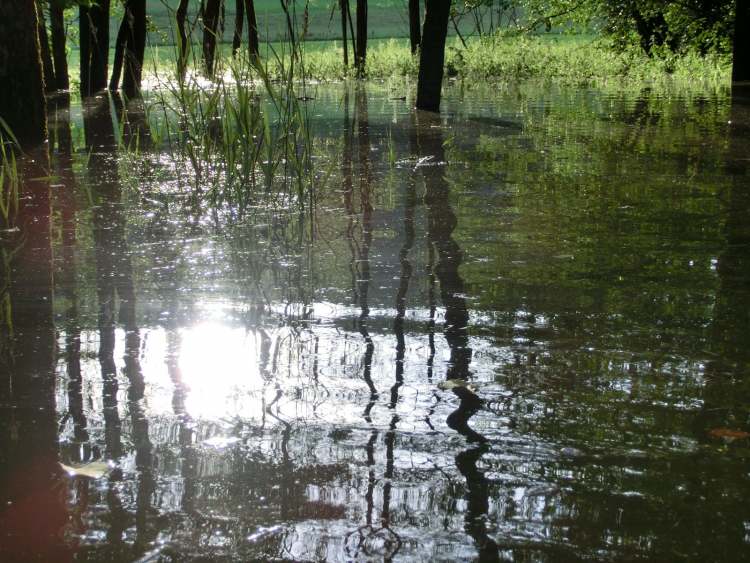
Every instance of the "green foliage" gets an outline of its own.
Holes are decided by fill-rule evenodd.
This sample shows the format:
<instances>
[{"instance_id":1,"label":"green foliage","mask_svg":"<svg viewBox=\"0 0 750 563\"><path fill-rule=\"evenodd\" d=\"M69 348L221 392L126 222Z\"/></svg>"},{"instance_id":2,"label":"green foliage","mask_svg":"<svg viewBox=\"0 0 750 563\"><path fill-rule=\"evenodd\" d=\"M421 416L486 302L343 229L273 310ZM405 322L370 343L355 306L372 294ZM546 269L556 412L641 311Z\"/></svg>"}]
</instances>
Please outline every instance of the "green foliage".
<instances>
[{"instance_id":1,"label":"green foliage","mask_svg":"<svg viewBox=\"0 0 750 563\"><path fill-rule=\"evenodd\" d=\"M710 53L728 53L731 49L731 40L733 33L734 0L687 0L675 1L653 0L515 0L515 4L526 13L527 29L535 32L543 25L571 26L579 29L583 27L604 32L614 40L614 44L622 49L637 45L649 54L654 47L681 53L695 51L702 55Z\"/></svg>"},{"instance_id":2,"label":"green foliage","mask_svg":"<svg viewBox=\"0 0 750 563\"><path fill-rule=\"evenodd\" d=\"M466 49L457 39L449 40L446 50L446 70L448 76L458 79L478 79L496 81L547 80L559 83L584 85L612 82L637 85L646 82L654 84L679 81L720 82L727 80L730 66L728 58L711 53L703 57L694 51L679 55L666 51L657 56L649 57L636 47L613 49L611 41L590 36L575 35L549 36L506 34L468 39ZM407 41L391 40L375 44L368 54L366 73L370 79L385 79L397 76L416 78L419 60L412 56ZM305 67L309 77L318 80L335 80L347 77L347 70L342 64L340 46L334 43L335 48L320 48L305 54Z\"/></svg>"}]
</instances>

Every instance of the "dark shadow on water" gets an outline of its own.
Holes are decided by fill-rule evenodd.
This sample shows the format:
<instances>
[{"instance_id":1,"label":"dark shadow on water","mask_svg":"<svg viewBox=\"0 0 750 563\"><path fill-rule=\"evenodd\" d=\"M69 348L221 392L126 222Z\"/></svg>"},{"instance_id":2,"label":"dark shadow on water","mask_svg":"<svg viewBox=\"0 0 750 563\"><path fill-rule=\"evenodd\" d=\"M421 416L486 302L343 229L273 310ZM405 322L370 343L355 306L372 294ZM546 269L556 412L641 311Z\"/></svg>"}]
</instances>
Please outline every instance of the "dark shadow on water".
<instances>
[{"instance_id":1,"label":"dark shadow on water","mask_svg":"<svg viewBox=\"0 0 750 563\"><path fill-rule=\"evenodd\" d=\"M430 114L418 114L417 135L420 160L431 157L421 169L425 184L424 200L427 216L427 238L437 257L434 271L440 286L440 296L445 309L444 335L451 351L445 379L467 382L471 379L470 365L472 356L468 334L469 314L466 302L464 282L459 270L463 257L463 252L452 236L457 224L457 219L449 201L450 185L445 176L446 160L441 122ZM473 539L479 553L479 561L499 561L498 545L488 536L486 522L489 509L490 485L477 466L483 455L489 451L487 438L469 426L470 419L482 409L484 402L468 385L457 384L452 390L460 404L447 418L448 426L465 437L468 442L483 444L462 451L455 458L456 467L466 481L466 499L465 530Z\"/></svg>"},{"instance_id":2,"label":"dark shadow on water","mask_svg":"<svg viewBox=\"0 0 750 563\"><path fill-rule=\"evenodd\" d=\"M0 294L3 304L0 332L0 560L68 560L75 543L67 540L65 531L69 520L65 479L58 463L58 420L55 405L55 378L56 338L53 320L53 292L51 230L50 164L46 146L19 158L20 173L25 180L19 188L18 211L10 211L7 222L0 219L2 263Z\"/></svg>"}]
</instances>

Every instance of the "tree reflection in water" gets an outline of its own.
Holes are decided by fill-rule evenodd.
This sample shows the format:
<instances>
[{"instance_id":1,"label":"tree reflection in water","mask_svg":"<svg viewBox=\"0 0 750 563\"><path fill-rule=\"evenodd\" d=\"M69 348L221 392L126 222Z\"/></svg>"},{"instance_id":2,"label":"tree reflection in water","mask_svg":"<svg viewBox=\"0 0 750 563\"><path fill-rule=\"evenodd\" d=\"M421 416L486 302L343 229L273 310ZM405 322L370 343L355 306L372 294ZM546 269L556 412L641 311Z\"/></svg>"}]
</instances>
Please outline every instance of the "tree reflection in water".
<instances>
[{"instance_id":1,"label":"tree reflection in water","mask_svg":"<svg viewBox=\"0 0 750 563\"><path fill-rule=\"evenodd\" d=\"M76 544L75 539L67 537L69 517L67 506L66 482L58 462L58 422L55 400L55 373L56 343L53 316L53 292L51 228L50 166L47 147L43 146L18 157L19 176L25 180L18 187L18 206L9 205L6 217L0 215L0 253L2 258L0 284L0 405L0 558L7 561L52 560L58 557L70 558ZM11 181L3 169L3 196Z\"/></svg>"},{"instance_id":2,"label":"tree reflection in water","mask_svg":"<svg viewBox=\"0 0 750 563\"><path fill-rule=\"evenodd\" d=\"M450 186L445 176L446 159L442 131L442 125L435 115L430 113L420 114L418 118L417 135L419 142L419 162L426 162L421 168L425 183L425 204L427 216L427 237L437 256L435 274L439 282L441 299L445 308L445 321L444 334L451 351L446 374L446 379L467 382L471 379L470 366L472 354L468 333L469 315L466 303L464 283L459 271L463 256L463 252L452 236L458 222L449 202ZM448 426L463 435L470 442L484 444L468 448L455 456L456 468L467 482L465 528L476 543L481 561L499 561L497 544L488 536L486 523L489 507L490 483L477 467L483 455L489 451L487 438L469 426L469 420L483 407L483 401L469 386L456 383L452 390L459 400L459 405L447 418Z\"/></svg>"},{"instance_id":3,"label":"tree reflection in water","mask_svg":"<svg viewBox=\"0 0 750 563\"><path fill-rule=\"evenodd\" d=\"M499 95L537 127L507 129L503 123L461 118L469 103L443 121L347 86L342 109L338 90L325 103L319 161L331 180L316 200L315 225L300 225L296 211L254 209L242 219L182 191L184 171L163 152L138 156L115 151L117 130L127 146L142 145L149 135L144 120L114 102L119 126L113 128L107 99L96 100L84 110L85 143L71 152L64 128L56 132L55 181L67 187L54 197L61 235L54 279L60 352L55 365L52 320L15 328L35 337L18 345L27 368L58 382L56 416L46 386L2 392L4 442L26 462L32 458L10 440L19 423L40 423L32 431L54 467L58 416L63 463L112 458L117 468L104 479L67 485L68 514L81 558L117 560L144 558L253 560L476 559L670 558L670 554L744 553L744 439L723 443L714 430L739 436L746 427L747 302L745 133L716 146L654 130L682 120L682 112L665 122L646 93L627 103L607 99L607 116L593 132L570 119L568 98L539 108ZM645 182L618 171L619 157L652 173L667 159L674 170ZM691 190L673 190L693 164L684 144L701 153ZM49 280L30 289L13 285L15 313L23 308L22 291L48 293ZM26 252L24 273L49 260L49 254ZM591 112L601 111L600 98L575 93ZM18 396L47 408L33 413ZM703 121L713 140L724 138Z\"/></svg>"}]
</instances>

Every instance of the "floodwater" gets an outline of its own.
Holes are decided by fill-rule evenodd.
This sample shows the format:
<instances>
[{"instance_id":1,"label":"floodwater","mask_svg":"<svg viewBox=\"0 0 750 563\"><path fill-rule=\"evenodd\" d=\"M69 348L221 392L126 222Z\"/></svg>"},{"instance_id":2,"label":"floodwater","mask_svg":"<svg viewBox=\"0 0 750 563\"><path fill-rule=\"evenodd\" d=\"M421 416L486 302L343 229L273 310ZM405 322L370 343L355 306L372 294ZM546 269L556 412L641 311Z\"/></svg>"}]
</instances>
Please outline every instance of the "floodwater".
<instances>
[{"instance_id":1,"label":"floodwater","mask_svg":"<svg viewBox=\"0 0 750 563\"><path fill-rule=\"evenodd\" d=\"M738 561L750 559L750 112L742 99L723 94L627 92L545 87L448 87L442 116L414 115L402 92L383 85L355 88L338 85L313 88L308 108L316 145L316 200L302 211L257 205L243 214L213 209L183 190L185 170L143 142L139 158L123 154L115 140L144 123L119 125L117 106L104 99L55 113L50 176L41 157L22 166L27 177L14 227L3 230L2 335L0 354L0 559L59 561L459 561L675 560Z\"/></svg>"}]
</instances>

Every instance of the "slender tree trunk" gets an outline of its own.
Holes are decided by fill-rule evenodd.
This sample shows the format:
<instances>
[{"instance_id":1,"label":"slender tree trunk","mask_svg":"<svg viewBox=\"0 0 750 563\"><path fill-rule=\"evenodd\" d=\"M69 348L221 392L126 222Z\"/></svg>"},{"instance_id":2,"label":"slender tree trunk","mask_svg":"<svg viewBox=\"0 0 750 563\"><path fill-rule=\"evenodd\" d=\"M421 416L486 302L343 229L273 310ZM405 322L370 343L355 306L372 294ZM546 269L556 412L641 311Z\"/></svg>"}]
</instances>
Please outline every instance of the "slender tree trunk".
<instances>
[{"instance_id":1,"label":"slender tree trunk","mask_svg":"<svg viewBox=\"0 0 750 563\"><path fill-rule=\"evenodd\" d=\"M204 27L203 40L203 55L205 68L208 76L213 76L214 72L216 47L220 25L220 19L222 4L222 0L207 0L203 12L203 23Z\"/></svg>"},{"instance_id":2,"label":"slender tree trunk","mask_svg":"<svg viewBox=\"0 0 750 563\"><path fill-rule=\"evenodd\" d=\"M232 47L232 54L235 58L241 45L244 20L244 8L245 0L236 0L236 4L235 23Z\"/></svg>"},{"instance_id":3,"label":"slender tree trunk","mask_svg":"<svg viewBox=\"0 0 750 563\"><path fill-rule=\"evenodd\" d=\"M91 42L91 34L90 11L88 7L81 5L79 7L79 59L80 89L83 96L87 95L90 90L90 64Z\"/></svg>"},{"instance_id":4,"label":"slender tree trunk","mask_svg":"<svg viewBox=\"0 0 750 563\"><path fill-rule=\"evenodd\" d=\"M139 95L141 89L146 37L146 0L129 0L126 5L124 21L128 21L124 68L124 73L122 85L123 91L126 97L134 97Z\"/></svg>"},{"instance_id":5,"label":"slender tree trunk","mask_svg":"<svg viewBox=\"0 0 750 563\"><path fill-rule=\"evenodd\" d=\"M416 53L421 43L421 32L420 28L421 24L420 17L420 4L419 0L409 0L408 8L409 12L410 41L412 54Z\"/></svg>"},{"instance_id":6,"label":"slender tree trunk","mask_svg":"<svg viewBox=\"0 0 750 563\"><path fill-rule=\"evenodd\" d=\"M416 108L424 110L438 112L440 104L447 30L450 13L451 0L425 0L425 17L421 47Z\"/></svg>"},{"instance_id":7,"label":"slender tree trunk","mask_svg":"<svg viewBox=\"0 0 750 563\"><path fill-rule=\"evenodd\" d=\"M184 76L185 70L187 65L188 43L188 39L186 27L186 23L188 4L188 0L181 0L176 11L176 20L179 38L178 53L178 73L180 77Z\"/></svg>"},{"instance_id":8,"label":"slender tree trunk","mask_svg":"<svg viewBox=\"0 0 750 563\"><path fill-rule=\"evenodd\" d=\"M118 90L121 78L126 46L127 28L127 10L119 27L115 43L115 50L111 76L109 84L109 90L113 92Z\"/></svg>"},{"instance_id":9,"label":"slender tree trunk","mask_svg":"<svg viewBox=\"0 0 750 563\"><path fill-rule=\"evenodd\" d=\"M51 92L55 90L56 83L55 70L52 59L47 30L46 21L41 3L37 0L37 12L38 16L37 25L37 29L41 52L43 72L46 92Z\"/></svg>"},{"instance_id":10,"label":"slender tree trunk","mask_svg":"<svg viewBox=\"0 0 750 563\"><path fill-rule=\"evenodd\" d=\"M0 5L0 116L11 129L21 144L32 145L43 142L47 136L43 73L37 31L37 18L35 3L24 0L1 0Z\"/></svg>"},{"instance_id":11,"label":"slender tree trunk","mask_svg":"<svg viewBox=\"0 0 750 563\"><path fill-rule=\"evenodd\" d=\"M295 43L296 43L293 24L289 10L288 4L289 0L280 0L281 6L285 16L287 27L287 31L292 46L292 50L296 53Z\"/></svg>"},{"instance_id":12,"label":"slender tree trunk","mask_svg":"<svg viewBox=\"0 0 750 563\"><path fill-rule=\"evenodd\" d=\"M257 21L255 8L254 5L254 0L245 0L245 11L247 16L248 30L248 47L251 60L257 60L259 57L259 42Z\"/></svg>"},{"instance_id":13,"label":"slender tree trunk","mask_svg":"<svg viewBox=\"0 0 750 563\"><path fill-rule=\"evenodd\" d=\"M348 50L347 27L347 16L349 8L349 4L348 0L340 0L341 21L342 31L343 53L343 62L345 67L348 67Z\"/></svg>"},{"instance_id":14,"label":"slender tree trunk","mask_svg":"<svg viewBox=\"0 0 750 563\"><path fill-rule=\"evenodd\" d=\"M79 14L81 57L80 61L81 67L81 92L83 96L90 96L106 88L108 75L109 35L109 26L110 0L100 0L89 8L81 6Z\"/></svg>"},{"instance_id":15,"label":"slender tree trunk","mask_svg":"<svg viewBox=\"0 0 750 563\"><path fill-rule=\"evenodd\" d=\"M357 34L355 60L355 66L359 77L364 76L366 60L367 42L367 8L367 0L357 0L356 18L357 24Z\"/></svg>"},{"instance_id":16,"label":"slender tree trunk","mask_svg":"<svg viewBox=\"0 0 750 563\"><path fill-rule=\"evenodd\" d=\"M50 1L50 17L51 31L52 55L54 63L56 83L55 86L57 90L69 90L69 81L66 48L66 36L62 3L57 0Z\"/></svg>"},{"instance_id":17,"label":"slender tree trunk","mask_svg":"<svg viewBox=\"0 0 750 563\"><path fill-rule=\"evenodd\" d=\"M353 55L356 59L357 44L357 40L353 23L351 13L351 6L349 0L346 0L347 8L347 18L349 26L349 35L351 39Z\"/></svg>"},{"instance_id":18,"label":"slender tree trunk","mask_svg":"<svg viewBox=\"0 0 750 563\"><path fill-rule=\"evenodd\" d=\"M733 60L732 80L735 82L750 81L750 3L746 0L736 0L735 30L734 35Z\"/></svg>"}]
</instances>

